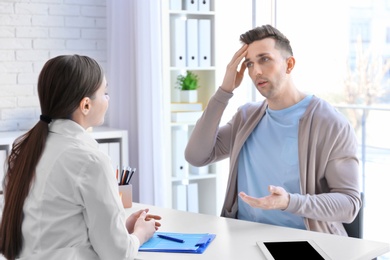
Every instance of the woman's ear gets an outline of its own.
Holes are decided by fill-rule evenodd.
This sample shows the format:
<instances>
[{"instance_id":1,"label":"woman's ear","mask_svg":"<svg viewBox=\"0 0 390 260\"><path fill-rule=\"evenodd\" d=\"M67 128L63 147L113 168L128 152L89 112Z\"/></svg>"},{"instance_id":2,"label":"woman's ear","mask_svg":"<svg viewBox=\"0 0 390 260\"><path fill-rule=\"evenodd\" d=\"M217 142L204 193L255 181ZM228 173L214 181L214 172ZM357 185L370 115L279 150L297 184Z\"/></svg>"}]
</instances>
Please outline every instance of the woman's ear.
<instances>
[{"instance_id":1,"label":"woman's ear","mask_svg":"<svg viewBox=\"0 0 390 260\"><path fill-rule=\"evenodd\" d=\"M91 99L88 97L84 97L81 101L79 107L80 110L82 114L86 116L89 112L91 108Z\"/></svg>"}]
</instances>

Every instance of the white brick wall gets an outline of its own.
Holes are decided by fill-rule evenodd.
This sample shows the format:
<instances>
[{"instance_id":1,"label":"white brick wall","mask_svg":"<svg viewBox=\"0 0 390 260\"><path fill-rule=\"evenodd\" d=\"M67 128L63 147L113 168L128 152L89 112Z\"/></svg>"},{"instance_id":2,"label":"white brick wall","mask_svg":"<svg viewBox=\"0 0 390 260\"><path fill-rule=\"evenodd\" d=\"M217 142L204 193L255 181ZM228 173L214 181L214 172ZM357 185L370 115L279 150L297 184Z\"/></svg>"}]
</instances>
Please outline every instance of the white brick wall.
<instances>
[{"instance_id":1,"label":"white brick wall","mask_svg":"<svg viewBox=\"0 0 390 260\"><path fill-rule=\"evenodd\" d=\"M63 54L78 54L92 56L105 68L107 60L106 23L106 0L1 0L0 5L0 131L27 130L37 122L40 114L39 101L37 96L36 85L38 75L43 65L49 58Z\"/></svg>"}]
</instances>

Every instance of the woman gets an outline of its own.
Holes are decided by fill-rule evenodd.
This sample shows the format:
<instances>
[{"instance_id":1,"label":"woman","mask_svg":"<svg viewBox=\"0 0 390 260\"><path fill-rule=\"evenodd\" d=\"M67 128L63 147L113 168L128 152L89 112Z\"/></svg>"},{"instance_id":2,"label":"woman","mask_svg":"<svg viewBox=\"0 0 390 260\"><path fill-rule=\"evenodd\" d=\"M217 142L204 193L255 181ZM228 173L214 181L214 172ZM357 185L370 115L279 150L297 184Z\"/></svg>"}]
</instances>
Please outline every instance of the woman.
<instances>
[{"instance_id":1,"label":"woman","mask_svg":"<svg viewBox=\"0 0 390 260\"><path fill-rule=\"evenodd\" d=\"M38 78L38 92L42 114L37 124L28 132L15 141L8 160L5 184L5 202L0 230L0 252L9 259L133 259L137 253L140 246L151 237L160 225L156 220L162 219L158 216L147 215L148 209L135 212L126 220L125 213L119 197L118 187L109 157L98 149L98 144L85 130L90 127L101 125L108 107L109 97L106 92L107 85L103 70L96 61L86 56L57 56L45 64Z\"/></svg>"}]
</instances>

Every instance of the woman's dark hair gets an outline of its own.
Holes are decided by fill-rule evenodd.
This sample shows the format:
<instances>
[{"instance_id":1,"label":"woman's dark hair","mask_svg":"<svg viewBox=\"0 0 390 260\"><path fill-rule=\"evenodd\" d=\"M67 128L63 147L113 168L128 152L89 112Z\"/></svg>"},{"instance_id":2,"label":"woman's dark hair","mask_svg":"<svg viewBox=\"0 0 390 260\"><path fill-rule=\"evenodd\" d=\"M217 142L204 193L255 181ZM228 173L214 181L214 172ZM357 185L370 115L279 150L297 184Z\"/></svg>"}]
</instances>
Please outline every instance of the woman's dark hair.
<instances>
[{"instance_id":1,"label":"woman's dark hair","mask_svg":"<svg viewBox=\"0 0 390 260\"><path fill-rule=\"evenodd\" d=\"M264 26L254 28L254 29L248 31L240 36L240 41L245 44L250 44L254 42L254 41L261 40L267 38L271 38L275 39L275 46L277 49L286 51L289 55L293 56L293 52L291 47L290 42L285 35L284 35L278 30L270 25L262 25Z\"/></svg>"},{"instance_id":2,"label":"woman's dark hair","mask_svg":"<svg viewBox=\"0 0 390 260\"><path fill-rule=\"evenodd\" d=\"M0 252L8 259L15 259L19 255L22 248L23 239L22 235L23 207L25 200L29 193L30 188L35 176L35 170L44 149L49 129L48 125L52 119L70 119L71 115L77 108L84 97L92 97L99 88L103 81L104 73L99 64L93 59L85 56L73 55L66 55L53 58L46 62L38 78L38 92L41 110L41 120L31 129L26 133L15 140L10 154L7 160L4 184L4 198L5 202L0 227Z\"/></svg>"}]
</instances>

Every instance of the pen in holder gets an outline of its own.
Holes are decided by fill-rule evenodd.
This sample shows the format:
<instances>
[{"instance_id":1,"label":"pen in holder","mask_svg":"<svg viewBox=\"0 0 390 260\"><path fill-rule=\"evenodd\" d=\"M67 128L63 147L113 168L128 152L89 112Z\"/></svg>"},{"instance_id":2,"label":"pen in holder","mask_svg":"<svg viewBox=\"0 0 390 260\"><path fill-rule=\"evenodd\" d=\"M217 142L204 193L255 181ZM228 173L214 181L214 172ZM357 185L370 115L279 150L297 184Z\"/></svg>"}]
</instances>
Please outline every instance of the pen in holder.
<instances>
[{"instance_id":1,"label":"pen in holder","mask_svg":"<svg viewBox=\"0 0 390 260\"><path fill-rule=\"evenodd\" d=\"M119 194L121 198L124 208L131 208L132 206L132 185L130 184L126 184L128 185L119 185Z\"/></svg>"},{"instance_id":2,"label":"pen in holder","mask_svg":"<svg viewBox=\"0 0 390 260\"><path fill-rule=\"evenodd\" d=\"M132 177L136 170L136 168L133 168L129 167L123 168L121 172L119 172L119 166L117 166L116 173L116 177L119 187L119 194L121 198L124 208L131 208L132 206L132 186L130 183Z\"/></svg>"}]
</instances>

